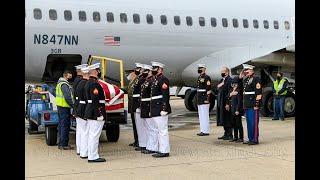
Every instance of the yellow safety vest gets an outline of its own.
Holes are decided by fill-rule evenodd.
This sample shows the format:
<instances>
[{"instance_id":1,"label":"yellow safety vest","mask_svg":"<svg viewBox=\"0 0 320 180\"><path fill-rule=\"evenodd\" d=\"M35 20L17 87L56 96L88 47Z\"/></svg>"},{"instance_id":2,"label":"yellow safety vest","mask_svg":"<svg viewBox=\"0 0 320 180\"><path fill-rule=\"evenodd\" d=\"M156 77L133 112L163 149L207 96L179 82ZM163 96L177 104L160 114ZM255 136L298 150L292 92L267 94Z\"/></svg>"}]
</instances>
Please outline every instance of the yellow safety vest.
<instances>
[{"instance_id":1,"label":"yellow safety vest","mask_svg":"<svg viewBox=\"0 0 320 180\"><path fill-rule=\"evenodd\" d=\"M71 96L73 100L73 94L71 90L71 88L69 84L65 82L61 82L57 84L56 89L56 105L62 107L66 107L70 108L70 106L65 99L65 97L64 96L61 88L62 84L67 84L70 90Z\"/></svg>"},{"instance_id":2,"label":"yellow safety vest","mask_svg":"<svg viewBox=\"0 0 320 180\"><path fill-rule=\"evenodd\" d=\"M281 89L282 89L283 85L286 80L283 78L282 78L279 83L278 83L277 79L275 82L274 80L274 88L277 94ZM279 95L286 95L287 94L287 90L286 90L281 94Z\"/></svg>"}]
</instances>

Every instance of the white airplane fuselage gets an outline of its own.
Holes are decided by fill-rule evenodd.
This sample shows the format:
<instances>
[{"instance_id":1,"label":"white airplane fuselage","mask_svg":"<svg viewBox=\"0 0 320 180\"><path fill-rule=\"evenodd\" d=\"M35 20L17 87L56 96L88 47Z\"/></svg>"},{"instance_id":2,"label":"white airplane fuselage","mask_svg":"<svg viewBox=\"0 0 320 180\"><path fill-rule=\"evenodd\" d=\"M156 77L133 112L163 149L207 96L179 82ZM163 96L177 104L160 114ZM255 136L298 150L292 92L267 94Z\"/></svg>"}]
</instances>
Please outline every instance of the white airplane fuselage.
<instances>
[{"instance_id":1,"label":"white airplane fuselage","mask_svg":"<svg viewBox=\"0 0 320 180\"><path fill-rule=\"evenodd\" d=\"M25 32L25 61L26 79L41 80L45 69L48 55L53 54L80 54L82 58L82 64L86 62L89 55L105 56L124 60L125 69L132 68L135 62L150 64L150 61L158 61L165 64L165 73L173 84L181 83L192 84L197 77L196 63L204 63L208 66L207 72L213 80L219 79L220 67L226 66L231 68L255 58L260 57L295 44L294 33L294 0L266 0L262 1L248 0L239 1L235 0L177 0L173 1L167 0L157 0L153 1L143 0L136 1L132 0L85 1L65 0L52 1L46 0L27 0L26 5ZM120 37L120 46L107 46L104 42L104 36L115 36ZM72 21L65 21L64 16L64 10L70 10L72 14ZM49 9L57 10L57 20L49 19ZM41 9L42 19L35 19L33 13L35 8ZM96 11L100 13L101 22L94 22L91 15ZM86 11L86 21L79 21L78 11ZM134 24L132 15L135 13L140 15L140 24ZM108 23L106 13L111 11L114 16L114 22ZM126 13L128 19L127 23L120 22L120 13ZM167 15L167 25L160 24L160 15ZM153 18L153 24L147 24L146 14L151 14ZM175 25L173 16L180 16L181 24ZM186 16L192 16L192 26L188 26L186 22ZM205 17L205 26L199 26L199 17ZM211 26L211 17L217 18L217 27ZM253 19L259 20L259 28L253 28ZM247 19L249 23L249 28L243 28L243 19ZM222 27L222 18L227 18L228 27ZM233 19L238 19L238 28L233 27ZM275 29L273 23L276 19L279 23L279 29ZM264 19L270 24L268 29L264 29ZM290 30L285 28L285 21L290 22Z\"/></svg>"}]
</instances>

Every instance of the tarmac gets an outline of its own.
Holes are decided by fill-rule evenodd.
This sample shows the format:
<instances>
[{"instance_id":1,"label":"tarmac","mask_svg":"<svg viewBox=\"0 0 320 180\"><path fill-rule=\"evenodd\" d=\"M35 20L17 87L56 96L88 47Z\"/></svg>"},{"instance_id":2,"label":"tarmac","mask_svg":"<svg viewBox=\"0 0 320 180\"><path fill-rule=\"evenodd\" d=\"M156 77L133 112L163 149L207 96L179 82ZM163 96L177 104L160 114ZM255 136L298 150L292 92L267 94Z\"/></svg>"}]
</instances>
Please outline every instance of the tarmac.
<instances>
[{"instance_id":1,"label":"tarmac","mask_svg":"<svg viewBox=\"0 0 320 180\"><path fill-rule=\"evenodd\" d=\"M260 132L259 145L249 146L244 144L225 141L216 139L223 134L223 127L216 127L215 111L210 113L210 119L211 127L210 136L203 136L201 137L196 135L199 131L199 124L197 112L190 112L184 107L183 98L172 97L170 102L172 106L173 112L169 117L169 133L171 153L169 157L156 159L149 155L142 154L138 151L127 145L133 142L133 136L131 120L128 118L128 124L119 126L121 129L119 141L115 143L109 143L104 132L101 134L100 141L99 152L100 156L106 158L107 162L103 163L88 163L87 160L80 159L76 154L76 150L60 150L55 146L47 146L45 142L45 134L37 134L29 135L27 132L28 121L25 121L26 128L25 141L25 175L26 179L73 179L77 180L100 179L137 179L141 180L148 179L175 179L219 179L234 180L243 179L247 180L254 179L286 179L290 180L295 179L295 117L288 118L284 121L272 121L271 118L261 117L259 126ZM70 144L75 146L75 132L70 132ZM243 123L245 140L247 136L246 124L245 119L242 119Z\"/></svg>"}]
</instances>

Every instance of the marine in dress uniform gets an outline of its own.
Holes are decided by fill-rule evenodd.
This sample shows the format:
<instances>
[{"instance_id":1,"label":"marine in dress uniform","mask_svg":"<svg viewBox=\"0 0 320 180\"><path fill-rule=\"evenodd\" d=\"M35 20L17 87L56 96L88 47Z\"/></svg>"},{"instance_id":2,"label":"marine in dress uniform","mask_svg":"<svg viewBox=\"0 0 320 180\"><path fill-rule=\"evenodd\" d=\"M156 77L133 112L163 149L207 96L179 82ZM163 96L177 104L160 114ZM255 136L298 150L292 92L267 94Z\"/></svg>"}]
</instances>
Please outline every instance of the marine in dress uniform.
<instances>
[{"instance_id":1,"label":"marine in dress uniform","mask_svg":"<svg viewBox=\"0 0 320 180\"><path fill-rule=\"evenodd\" d=\"M140 73L137 78L137 80L133 85L133 93L132 98L133 96L132 107L132 112L135 112L135 122L137 130L138 138L138 140L139 146L134 150L138 151L145 150L146 148L146 143L145 126L141 118L140 112L141 114L140 105L140 100L141 86L145 80L141 73L143 70L143 65L139 63L138 63L135 65L140 67Z\"/></svg>"},{"instance_id":2,"label":"marine in dress uniform","mask_svg":"<svg viewBox=\"0 0 320 180\"><path fill-rule=\"evenodd\" d=\"M245 64L242 65L245 70L246 77L243 80L244 91L243 94L243 102L247 123L247 127L248 137L249 141L244 142L244 144L252 145L259 144L259 139L258 141L259 133L259 127L258 129L259 121L259 110L261 102L262 96L262 89L261 85L260 78L256 76L254 76L254 69L253 71L254 66Z\"/></svg>"},{"instance_id":3,"label":"marine in dress uniform","mask_svg":"<svg viewBox=\"0 0 320 180\"><path fill-rule=\"evenodd\" d=\"M89 136L88 137L88 162L103 162L107 161L103 158L100 158L98 152L99 138L101 134L104 124L106 120L105 101L105 97L103 89L98 81L98 76L100 73L100 63L99 63L88 66L90 76L88 81L85 86L85 97L87 101L84 117L87 121L88 131Z\"/></svg>"},{"instance_id":4,"label":"marine in dress uniform","mask_svg":"<svg viewBox=\"0 0 320 180\"><path fill-rule=\"evenodd\" d=\"M198 110L200 125L200 133L196 134L199 136L205 136L209 135L210 130L209 113L210 102L209 102L211 91L211 78L205 73L206 67L204 64L198 64L198 73L200 74L197 81L197 100Z\"/></svg>"},{"instance_id":5,"label":"marine in dress uniform","mask_svg":"<svg viewBox=\"0 0 320 180\"><path fill-rule=\"evenodd\" d=\"M74 105L73 114L76 118L76 129L78 129L78 123L79 119L76 115L77 110L79 103L79 99L77 91L77 87L80 82L81 81L83 77L83 73L81 69L87 66L87 64L83 64L75 66L77 73L77 75L75 79L74 80L73 84L73 88L75 99ZM76 130L76 143L77 155L80 155L80 135L78 130Z\"/></svg>"},{"instance_id":6,"label":"marine in dress uniform","mask_svg":"<svg viewBox=\"0 0 320 180\"><path fill-rule=\"evenodd\" d=\"M157 154L153 154L152 156L157 158L162 157L167 157L169 156L170 148L169 142L168 125L168 114L172 113L171 112L171 109L169 101L170 100L169 87L169 80L163 74L163 70L164 66L162 63L156 62L151 62L153 67L152 74L153 72L154 78L154 79L151 86L151 116L153 120L156 125L158 133L158 152Z\"/></svg>"},{"instance_id":7,"label":"marine in dress uniform","mask_svg":"<svg viewBox=\"0 0 320 180\"><path fill-rule=\"evenodd\" d=\"M85 109L86 107L87 101L85 93L85 86L87 82L89 79L89 67L85 67L80 70L83 72L83 77L81 80L78 84L76 90L78 96L79 104L76 112L75 113L77 121L76 134L77 151L79 146L79 150L80 156L83 159L88 158L88 135L89 137L88 130L88 124L87 119L84 118Z\"/></svg>"}]
</instances>

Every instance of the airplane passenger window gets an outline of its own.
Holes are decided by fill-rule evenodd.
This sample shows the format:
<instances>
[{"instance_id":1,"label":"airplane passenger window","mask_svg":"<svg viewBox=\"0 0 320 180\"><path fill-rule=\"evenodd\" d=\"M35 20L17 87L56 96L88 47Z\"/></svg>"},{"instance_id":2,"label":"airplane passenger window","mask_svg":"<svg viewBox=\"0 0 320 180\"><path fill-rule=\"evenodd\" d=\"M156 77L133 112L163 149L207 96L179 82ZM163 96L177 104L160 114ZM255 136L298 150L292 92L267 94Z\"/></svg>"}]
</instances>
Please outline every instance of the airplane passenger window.
<instances>
[{"instance_id":1,"label":"airplane passenger window","mask_svg":"<svg viewBox=\"0 0 320 180\"><path fill-rule=\"evenodd\" d=\"M135 24L139 24L140 22L140 18L139 14L133 14L133 20Z\"/></svg>"},{"instance_id":2,"label":"airplane passenger window","mask_svg":"<svg viewBox=\"0 0 320 180\"><path fill-rule=\"evenodd\" d=\"M52 9L50 9L49 12L49 18L52 20L57 20L57 14L56 10Z\"/></svg>"},{"instance_id":3,"label":"airplane passenger window","mask_svg":"<svg viewBox=\"0 0 320 180\"><path fill-rule=\"evenodd\" d=\"M175 25L180 25L181 24L180 17L178 16L174 16L174 21Z\"/></svg>"},{"instance_id":4,"label":"airplane passenger window","mask_svg":"<svg viewBox=\"0 0 320 180\"><path fill-rule=\"evenodd\" d=\"M120 21L123 23L127 23L127 15L124 13L120 13Z\"/></svg>"},{"instance_id":5,"label":"airplane passenger window","mask_svg":"<svg viewBox=\"0 0 320 180\"><path fill-rule=\"evenodd\" d=\"M153 24L153 16L151 14L147 14L146 16L147 20L148 25L149 24Z\"/></svg>"},{"instance_id":6,"label":"airplane passenger window","mask_svg":"<svg viewBox=\"0 0 320 180\"><path fill-rule=\"evenodd\" d=\"M193 23L192 18L193 17L187 16L186 18L186 22L188 26L192 26Z\"/></svg>"},{"instance_id":7,"label":"airplane passenger window","mask_svg":"<svg viewBox=\"0 0 320 180\"><path fill-rule=\"evenodd\" d=\"M107 21L110 22L114 22L114 17L113 13L109 12L107 14Z\"/></svg>"},{"instance_id":8,"label":"airplane passenger window","mask_svg":"<svg viewBox=\"0 0 320 180\"><path fill-rule=\"evenodd\" d=\"M233 27L238 28L239 24L238 26L238 20L236 19L231 20L233 21Z\"/></svg>"},{"instance_id":9,"label":"airplane passenger window","mask_svg":"<svg viewBox=\"0 0 320 180\"><path fill-rule=\"evenodd\" d=\"M86 21L86 12L84 11L79 11L79 20L82 21Z\"/></svg>"},{"instance_id":10,"label":"airplane passenger window","mask_svg":"<svg viewBox=\"0 0 320 180\"><path fill-rule=\"evenodd\" d=\"M285 21L285 29L288 30L290 29L290 25L288 21Z\"/></svg>"},{"instance_id":11,"label":"airplane passenger window","mask_svg":"<svg viewBox=\"0 0 320 180\"><path fill-rule=\"evenodd\" d=\"M216 18L213 18L212 16L211 21L211 25L212 27L216 27L217 25Z\"/></svg>"},{"instance_id":12,"label":"airplane passenger window","mask_svg":"<svg viewBox=\"0 0 320 180\"><path fill-rule=\"evenodd\" d=\"M166 25L167 23L167 17L164 15L162 15L160 16L161 24Z\"/></svg>"},{"instance_id":13,"label":"airplane passenger window","mask_svg":"<svg viewBox=\"0 0 320 180\"><path fill-rule=\"evenodd\" d=\"M228 27L228 23L227 18L222 18L222 23L223 27Z\"/></svg>"},{"instance_id":14,"label":"airplane passenger window","mask_svg":"<svg viewBox=\"0 0 320 180\"><path fill-rule=\"evenodd\" d=\"M100 13L98 12L93 12L93 21L96 22L100 22Z\"/></svg>"},{"instance_id":15,"label":"airplane passenger window","mask_svg":"<svg viewBox=\"0 0 320 180\"><path fill-rule=\"evenodd\" d=\"M267 20L264 20L263 22L265 30L266 29L270 28L269 27L269 24Z\"/></svg>"},{"instance_id":16,"label":"airplane passenger window","mask_svg":"<svg viewBox=\"0 0 320 180\"><path fill-rule=\"evenodd\" d=\"M33 13L34 11L34 18L39 20L40 19L42 18L42 14L40 9L39 8L35 8L37 9L34 9Z\"/></svg>"},{"instance_id":17,"label":"airplane passenger window","mask_svg":"<svg viewBox=\"0 0 320 180\"><path fill-rule=\"evenodd\" d=\"M72 14L70 10L65 10L64 13L64 17L66 21L71 21L72 19Z\"/></svg>"},{"instance_id":18,"label":"airplane passenger window","mask_svg":"<svg viewBox=\"0 0 320 180\"><path fill-rule=\"evenodd\" d=\"M244 28L248 28L249 26L248 20L247 19L243 19L243 26Z\"/></svg>"},{"instance_id":19,"label":"airplane passenger window","mask_svg":"<svg viewBox=\"0 0 320 180\"><path fill-rule=\"evenodd\" d=\"M279 29L279 22L278 21L274 21L274 29Z\"/></svg>"},{"instance_id":20,"label":"airplane passenger window","mask_svg":"<svg viewBox=\"0 0 320 180\"><path fill-rule=\"evenodd\" d=\"M253 25L255 29L256 27L256 30L259 26L258 20L253 20Z\"/></svg>"},{"instance_id":21,"label":"airplane passenger window","mask_svg":"<svg viewBox=\"0 0 320 180\"><path fill-rule=\"evenodd\" d=\"M199 25L201 26L205 26L205 18L203 17L199 17Z\"/></svg>"}]
</instances>

